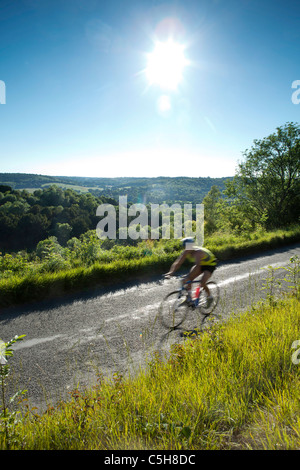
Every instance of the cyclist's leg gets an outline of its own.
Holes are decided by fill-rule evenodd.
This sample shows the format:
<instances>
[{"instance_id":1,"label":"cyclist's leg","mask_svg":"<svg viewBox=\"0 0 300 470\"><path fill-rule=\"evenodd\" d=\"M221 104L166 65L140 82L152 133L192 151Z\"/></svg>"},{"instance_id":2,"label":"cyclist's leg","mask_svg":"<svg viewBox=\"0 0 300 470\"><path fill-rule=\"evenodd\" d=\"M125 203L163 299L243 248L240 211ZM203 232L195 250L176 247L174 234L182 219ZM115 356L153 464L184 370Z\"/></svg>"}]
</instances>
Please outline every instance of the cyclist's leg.
<instances>
[{"instance_id":1,"label":"cyclist's leg","mask_svg":"<svg viewBox=\"0 0 300 470\"><path fill-rule=\"evenodd\" d=\"M209 289L207 285L207 283L210 278L212 274L211 272L205 269L203 270L202 271L203 274L201 280L201 285L204 289L206 292L208 297L211 297L211 294Z\"/></svg>"},{"instance_id":2,"label":"cyclist's leg","mask_svg":"<svg viewBox=\"0 0 300 470\"><path fill-rule=\"evenodd\" d=\"M202 273L202 267L198 265L194 265L191 269L189 273L185 279L185 281L192 281Z\"/></svg>"},{"instance_id":3,"label":"cyclist's leg","mask_svg":"<svg viewBox=\"0 0 300 470\"><path fill-rule=\"evenodd\" d=\"M191 288L191 282L202 273L202 269L201 266L197 265L194 265L191 269L189 273L184 280L184 283L187 282L186 287L187 290L190 294Z\"/></svg>"},{"instance_id":4,"label":"cyclist's leg","mask_svg":"<svg viewBox=\"0 0 300 470\"><path fill-rule=\"evenodd\" d=\"M208 309L213 300L210 290L207 284L208 281L212 275L216 268L216 266L204 266L203 268L202 266L203 274L203 275L201 279L201 285L205 291L207 295Z\"/></svg>"}]
</instances>

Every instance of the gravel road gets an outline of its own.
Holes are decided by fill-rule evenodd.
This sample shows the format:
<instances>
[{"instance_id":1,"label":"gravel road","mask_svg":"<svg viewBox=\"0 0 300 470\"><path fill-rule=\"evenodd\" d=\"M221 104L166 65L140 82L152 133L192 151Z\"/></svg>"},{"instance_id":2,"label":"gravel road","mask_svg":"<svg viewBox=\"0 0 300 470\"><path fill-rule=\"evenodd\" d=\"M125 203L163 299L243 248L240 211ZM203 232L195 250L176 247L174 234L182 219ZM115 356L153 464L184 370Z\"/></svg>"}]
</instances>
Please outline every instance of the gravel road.
<instances>
[{"instance_id":1,"label":"gravel road","mask_svg":"<svg viewBox=\"0 0 300 470\"><path fill-rule=\"evenodd\" d=\"M0 339L6 342L16 335L26 334L26 338L14 346L14 356L10 360L14 387L18 389L27 389L30 406L36 406L43 409L47 403L52 404L61 399L66 399L68 395L78 384L84 385L93 383L100 372L107 376L116 371L126 373L136 371L150 359L152 350L168 349L171 341L182 341L179 329L168 336L156 320L159 303L166 294L178 286L178 279L164 280L154 278L146 282L124 284L113 289L100 289L87 293L70 296L54 301L36 303L16 308L4 309L0 310ZM223 320L233 312L245 307L263 295L261 288L263 280L268 276L267 267L271 265L275 267L287 266L292 255L300 255L300 244L220 264L212 278L220 284L221 299L216 312ZM186 327L193 328L195 319L191 318ZM277 269L276 276L282 276L283 270Z\"/></svg>"}]
</instances>

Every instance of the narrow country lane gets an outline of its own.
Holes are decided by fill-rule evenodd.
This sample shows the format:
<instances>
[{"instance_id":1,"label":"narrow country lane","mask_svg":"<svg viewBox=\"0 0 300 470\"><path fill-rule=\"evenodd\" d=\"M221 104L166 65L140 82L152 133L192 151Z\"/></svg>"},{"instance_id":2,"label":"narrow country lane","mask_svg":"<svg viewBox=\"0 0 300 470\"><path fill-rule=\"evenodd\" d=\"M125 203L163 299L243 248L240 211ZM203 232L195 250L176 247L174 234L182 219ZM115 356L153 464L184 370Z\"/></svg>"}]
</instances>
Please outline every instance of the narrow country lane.
<instances>
[{"instance_id":1,"label":"narrow country lane","mask_svg":"<svg viewBox=\"0 0 300 470\"><path fill-rule=\"evenodd\" d=\"M152 350L167 349L170 341L182 341L179 331L175 331L167 340L165 332L156 320L158 307L164 295L178 286L176 278L166 281L157 278L150 281L123 286L116 289L99 289L87 294L70 296L58 301L43 302L16 308L5 309L0 312L0 339L6 342L16 335L26 334L26 338L14 346L14 357L10 360L14 388L19 389L27 389L30 406L44 407L46 403L54 404L58 400L63 399L79 384L92 384L100 372L106 376L117 370L124 374L130 371L135 371L151 358ZM286 266L293 255L300 255L300 245L298 244L260 255L222 263L214 274L213 279L219 283L221 290L221 299L216 313L224 319L234 311L245 307L263 295L261 288L262 282L268 275L266 268L270 265L277 267ZM276 270L276 276L282 276L284 270ZM187 327L193 327L193 318L191 318Z\"/></svg>"}]
</instances>

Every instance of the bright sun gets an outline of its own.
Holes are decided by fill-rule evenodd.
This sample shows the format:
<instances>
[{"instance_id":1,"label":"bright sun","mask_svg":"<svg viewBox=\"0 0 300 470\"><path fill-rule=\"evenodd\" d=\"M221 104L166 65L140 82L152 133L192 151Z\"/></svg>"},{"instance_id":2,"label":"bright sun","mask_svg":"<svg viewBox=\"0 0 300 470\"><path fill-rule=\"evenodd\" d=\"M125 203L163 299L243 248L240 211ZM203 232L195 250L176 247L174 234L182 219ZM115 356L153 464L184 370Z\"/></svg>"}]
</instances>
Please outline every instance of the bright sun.
<instances>
[{"instance_id":1,"label":"bright sun","mask_svg":"<svg viewBox=\"0 0 300 470\"><path fill-rule=\"evenodd\" d=\"M184 55L184 46L170 40L166 42L157 42L152 53L148 54L148 62L146 70L146 75L150 85L154 84L166 89L176 89L181 81L184 67L188 64L188 62Z\"/></svg>"}]
</instances>

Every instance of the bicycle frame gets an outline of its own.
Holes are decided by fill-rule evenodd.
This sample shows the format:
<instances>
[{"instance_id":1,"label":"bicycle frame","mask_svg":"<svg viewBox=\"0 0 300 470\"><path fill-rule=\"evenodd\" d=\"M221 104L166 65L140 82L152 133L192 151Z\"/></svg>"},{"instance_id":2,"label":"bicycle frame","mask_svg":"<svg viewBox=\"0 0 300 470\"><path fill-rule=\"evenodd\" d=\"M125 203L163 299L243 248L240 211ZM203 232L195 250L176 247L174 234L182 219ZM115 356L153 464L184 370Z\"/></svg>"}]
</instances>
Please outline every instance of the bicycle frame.
<instances>
[{"instance_id":1,"label":"bicycle frame","mask_svg":"<svg viewBox=\"0 0 300 470\"><path fill-rule=\"evenodd\" d=\"M185 291L189 294L191 294L191 291L188 289L186 287L187 284L199 284L199 285L196 289L196 296L190 299L193 303L194 301L194 306L197 307L199 303L200 296L202 291L201 280L197 280L189 281L184 282L184 280L182 280L182 285L180 289L178 297L181 297L183 292L184 291Z\"/></svg>"}]
</instances>

